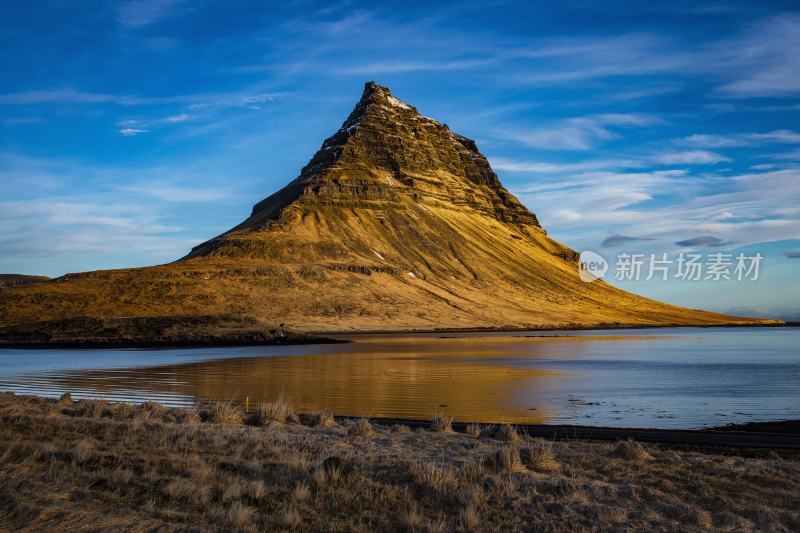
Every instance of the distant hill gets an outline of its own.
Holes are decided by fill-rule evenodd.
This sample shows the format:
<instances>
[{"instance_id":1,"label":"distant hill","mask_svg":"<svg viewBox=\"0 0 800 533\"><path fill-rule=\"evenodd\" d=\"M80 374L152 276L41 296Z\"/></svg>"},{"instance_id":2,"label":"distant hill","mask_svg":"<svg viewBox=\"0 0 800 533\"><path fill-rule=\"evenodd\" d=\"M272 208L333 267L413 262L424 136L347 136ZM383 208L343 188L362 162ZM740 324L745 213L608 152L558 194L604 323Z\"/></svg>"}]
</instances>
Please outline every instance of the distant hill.
<instances>
[{"instance_id":1,"label":"distant hill","mask_svg":"<svg viewBox=\"0 0 800 533\"><path fill-rule=\"evenodd\" d=\"M121 319L160 324L159 338L169 337L175 317L204 316L195 326L204 332L215 332L214 316L223 316L226 329L260 330L283 326L294 331L397 330L449 328L520 328L768 323L676 307L628 293L600 281L585 283L578 278L576 252L549 237L534 215L504 188L475 143L394 97L387 88L369 82L355 108L339 130L327 139L294 181L254 206L251 216L231 230L194 248L185 258L165 266L70 274L49 283L5 290L0 293L0 327L32 332L41 321L59 320L59 330L72 337L81 336L81 324L94 323L87 335L119 336L119 327L99 327L96 319ZM141 317L165 317L164 321L141 321ZM47 335L53 324L40 327Z\"/></svg>"},{"instance_id":2,"label":"distant hill","mask_svg":"<svg viewBox=\"0 0 800 533\"><path fill-rule=\"evenodd\" d=\"M0 274L0 288L28 285L39 283L50 280L51 278L44 276L37 276L18 274Z\"/></svg>"}]
</instances>

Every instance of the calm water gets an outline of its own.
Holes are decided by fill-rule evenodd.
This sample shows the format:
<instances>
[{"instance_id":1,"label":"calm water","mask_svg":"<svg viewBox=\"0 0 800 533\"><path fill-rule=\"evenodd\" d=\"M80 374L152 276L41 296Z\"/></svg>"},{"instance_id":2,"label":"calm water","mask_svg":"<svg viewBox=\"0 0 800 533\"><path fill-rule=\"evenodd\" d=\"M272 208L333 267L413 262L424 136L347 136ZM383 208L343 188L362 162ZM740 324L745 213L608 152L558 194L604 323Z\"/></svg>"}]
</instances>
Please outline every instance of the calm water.
<instances>
[{"instance_id":1,"label":"calm water","mask_svg":"<svg viewBox=\"0 0 800 533\"><path fill-rule=\"evenodd\" d=\"M432 335L377 335L345 337L354 343L329 345L151 350L0 350L0 390L54 396L70 391L74 397L99 397L134 401L153 400L172 405L192 405L215 399L255 402L283 394L301 409L325 408L342 415L411 418L428 418L437 411L464 421L546 423L572 423L594 425L663 427L699 427L754 420L800 419L800 328L704 329L683 328L600 332L551 332Z\"/></svg>"}]
</instances>

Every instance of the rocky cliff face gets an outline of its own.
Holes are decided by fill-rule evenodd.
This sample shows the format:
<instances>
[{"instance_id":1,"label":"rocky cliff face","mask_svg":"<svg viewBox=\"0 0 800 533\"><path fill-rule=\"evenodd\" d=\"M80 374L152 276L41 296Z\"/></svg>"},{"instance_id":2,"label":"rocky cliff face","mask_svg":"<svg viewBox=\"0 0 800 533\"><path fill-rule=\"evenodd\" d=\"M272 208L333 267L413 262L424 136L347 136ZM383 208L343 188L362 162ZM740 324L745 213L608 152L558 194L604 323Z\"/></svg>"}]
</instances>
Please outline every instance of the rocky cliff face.
<instances>
[{"instance_id":1,"label":"rocky cliff face","mask_svg":"<svg viewBox=\"0 0 800 533\"><path fill-rule=\"evenodd\" d=\"M251 216L229 231L193 249L186 257L172 264L146 268L72 274L48 283L0 291L0 331L20 331L19 325L62 320L93 324L92 318L165 317L165 321L136 320L136 324L183 323L198 324L198 333L233 335L237 330L268 331L285 327L297 331L388 330L493 327L583 327L603 325L669 325L740 323L758 322L666 305L621 291L602 282L584 283L578 278L575 252L548 237L533 214L504 188L476 144L394 97L387 88L368 82L357 105L339 130L330 136L293 182L254 206ZM61 327L75 337L77 326ZM27 335L41 339L34 330L23 328ZM230 316L247 318L232 324ZM175 317L204 317L188 321Z\"/></svg>"},{"instance_id":2,"label":"rocky cliff face","mask_svg":"<svg viewBox=\"0 0 800 533\"><path fill-rule=\"evenodd\" d=\"M209 254L227 245L236 246L235 237L244 233L267 229L275 222L289 222L296 213L306 213L323 206L327 207L373 209L376 217L386 217L386 211L411 213L426 206L442 207L459 211L471 211L489 216L509 225L539 227L536 217L504 188L473 140L454 133L445 125L418 113L416 109L394 97L387 88L371 82L366 84L361 98L350 115L339 130L323 142L322 147L302 170L300 176L276 193L255 205L251 216L241 224L221 237L197 247L189 257Z\"/></svg>"}]
</instances>

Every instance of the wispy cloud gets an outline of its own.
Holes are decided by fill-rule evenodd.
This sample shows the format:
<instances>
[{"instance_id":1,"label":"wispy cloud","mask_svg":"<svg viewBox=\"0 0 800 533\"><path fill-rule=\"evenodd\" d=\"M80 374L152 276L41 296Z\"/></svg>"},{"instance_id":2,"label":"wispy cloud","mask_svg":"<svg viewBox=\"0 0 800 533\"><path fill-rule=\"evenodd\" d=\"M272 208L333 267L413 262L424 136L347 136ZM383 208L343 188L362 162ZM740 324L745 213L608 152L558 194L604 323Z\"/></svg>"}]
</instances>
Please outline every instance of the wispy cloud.
<instances>
[{"instance_id":1,"label":"wispy cloud","mask_svg":"<svg viewBox=\"0 0 800 533\"><path fill-rule=\"evenodd\" d=\"M519 161L502 158L493 158L490 159L491 166L495 170L514 172L553 174L564 174L576 172L583 172L606 169L634 168L643 166L643 162L632 159L605 159L566 163L554 162L528 161Z\"/></svg>"},{"instance_id":2,"label":"wispy cloud","mask_svg":"<svg viewBox=\"0 0 800 533\"><path fill-rule=\"evenodd\" d=\"M121 191L139 194L170 203L205 203L227 201L231 200L232 196L229 191L221 187L215 188L209 188L199 187L195 185L179 185L172 183L161 181L151 181L120 187Z\"/></svg>"},{"instance_id":3,"label":"wispy cloud","mask_svg":"<svg viewBox=\"0 0 800 533\"><path fill-rule=\"evenodd\" d=\"M723 162L731 161L730 158L717 153L703 150L691 150L693 151L667 152L654 156L651 160L656 163L666 165L714 165Z\"/></svg>"},{"instance_id":4,"label":"wispy cloud","mask_svg":"<svg viewBox=\"0 0 800 533\"><path fill-rule=\"evenodd\" d=\"M150 130L142 128L125 127L118 130L118 133L124 136L128 137L132 137L147 133L149 133Z\"/></svg>"},{"instance_id":5,"label":"wispy cloud","mask_svg":"<svg viewBox=\"0 0 800 533\"><path fill-rule=\"evenodd\" d=\"M593 147L598 143L618 137L617 129L635 127L642 127L662 123L662 120L652 115L637 113L624 114L620 113L606 113L565 119L544 127L530 130L517 130L511 129L497 132L499 136L518 142L524 145L542 149L555 150L587 150Z\"/></svg>"},{"instance_id":6,"label":"wispy cloud","mask_svg":"<svg viewBox=\"0 0 800 533\"><path fill-rule=\"evenodd\" d=\"M501 171L540 174L561 175L566 174L605 170L633 169L650 167L667 166L715 165L722 162L728 162L732 159L718 153L702 150L691 150L689 151L667 151L656 153L650 153L630 154L630 158L622 159L592 159L584 161L563 163L559 162L527 161L519 161L502 158L491 158L490 162L493 169Z\"/></svg>"},{"instance_id":7,"label":"wispy cloud","mask_svg":"<svg viewBox=\"0 0 800 533\"><path fill-rule=\"evenodd\" d=\"M37 255L56 256L63 254L98 252L108 253L142 251L154 252L151 246L161 250L174 248L176 239L167 235L181 230L182 228L160 224L152 208L104 201L90 203L52 198L33 201L6 202L0 203L0 250L4 254L23 256Z\"/></svg>"},{"instance_id":8,"label":"wispy cloud","mask_svg":"<svg viewBox=\"0 0 800 533\"><path fill-rule=\"evenodd\" d=\"M791 151L777 154L773 156L775 159L783 160L800 161L800 149Z\"/></svg>"},{"instance_id":9,"label":"wispy cloud","mask_svg":"<svg viewBox=\"0 0 800 533\"><path fill-rule=\"evenodd\" d=\"M760 133L743 133L726 135L708 134L695 134L681 139L680 143L701 148L714 148L754 146L776 144L800 144L800 133L791 130L783 129Z\"/></svg>"},{"instance_id":10,"label":"wispy cloud","mask_svg":"<svg viewBox=\"0 0 800 533\"><path fill-rule=\"evenodd\" d=\"M716 44L709 54L715 60L718 67L724 69L723 76L730 78L719 87L719 93L733 97L742 97L788 95L800 93L800 15L783 13L753 23L739 36Z\"/></svg>"},{"instance_id":11,"label":"wispy cloud","mask_svg":"<svg viewBox=\"0 0 800 533\"><path fill-rule=\"evenodd\" d=\"M512 78L518 82L545 85L574 84L588 80L602 78L665 75L679 77L704 77L716 83L718 96L733 98L800 94L800 16L789 13L781 13L752 23L737 34L724 38L691 45L669 36L641 32L597 37L579 37L537 41L507 53L510 60L536 60L535 69L514 72Z\"/></svg>"},{"instance_id":12,"label":"wispy cloud","mask_svg":"<svg viewBox=\"0 0 800 533\"><path fill-rule=\"evenodd\" d=\"M800 238L800 204L800 169L792 168L734 175L695 174L682 170L644 172L638 171L600 171L574 174L565 179L561 176L548 176L523 187L512 188L536 214L553 235L576 246L596 246L608 238L608 230L623 235L646 235L654 240L651 246L666 252L679 241L690 245L688 235L719 238L722 243L736 242L742 245L760 242ZM562 216L563 206L580 216L567 219Z\"/></svg>"},{"instance_id":13,"label":"wispy cloud","mask_svg":"<svg viewBox=\"0 0 800 533\"><path fill-rule=\"evenodd\" d=\"M190 115L184 113L173 115L165 118L162 122L169 123L177 123L184 122L191 119Z\"/></svg>"},{"instance_id":14,"label":"wispy cloud","mask_svg":"<svg viewBox=\"0 0 800 533\"><path fill-rule=\"evenodd\" d=\"M172 104L181 104L188 105L194 108L211 107L258 107L283 95L285 93L269 93L244 90L225 93L205 93L185 94L166 96L149 96L121 95L82 91L70 89L49 89L0 94L0 105L71 104L107 104L125 106L150 106Z\"/></svg>"}]
</instances>

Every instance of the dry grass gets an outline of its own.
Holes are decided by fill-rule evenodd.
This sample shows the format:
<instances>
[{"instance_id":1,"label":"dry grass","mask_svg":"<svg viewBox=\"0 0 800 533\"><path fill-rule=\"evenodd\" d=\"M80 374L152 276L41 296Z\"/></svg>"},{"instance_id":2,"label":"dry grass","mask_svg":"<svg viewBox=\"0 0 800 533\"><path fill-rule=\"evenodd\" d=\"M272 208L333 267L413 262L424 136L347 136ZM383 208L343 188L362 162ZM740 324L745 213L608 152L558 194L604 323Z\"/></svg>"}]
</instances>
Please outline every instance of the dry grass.
<instances>
[{"instance_id":1,"label":"dry grass","mask_svg":"<svg viewBox=\"0 0 800 533\"><path fill-rule=\"evenodd\" d=\"M531 469L554 470L559 466L554 454L552 442L541 439L533 439L529 446L521 449L521 456L524 463Z\"/></svg>"},{"instance_id":2,"label":"dry grass","mask_svg":"<svg viewBox=\"0 0 800 533\"><path fill-rule=\"evenodd\" d=\"M436 432L444 432L448 433L453 431L452 425L453 417L448 417L442 414L436 413L432 419L430 429Z\"/></svg>"},{"instance_id":3,"label":"dry grass","mask_svg":"<svg viewBox=\"0 0 800 533\"><path fill-rule=\"evenodd\" d=\"M526 470L520 456L519 451L514 445L508 445L500 448L490 456L488 461L492 469L497 473L506 473L521 472Z\"/></svg>"},{"instance_id":4,"label":"dry grass","mask_svg":"<svg viewBox=\"0 0 800 533\"><path fill-rule=\"evenodd\" d=\"M205 422L225 424L241 424L243 420L243 414L241 408L229 401L217 401L211 403L209 406L200 412L200 419Z\"/></svg>"},{"instance_id":5,"label":"dry grass","mask_svg":"<svg viewBox=\"0 0 800 533\"><path fill-rule=\"evenodd\" d=\"M515 428L508 424L504 424L497 427L492 434L492 437L496 439L512 443L519 442L520 438Z\"/></svg>"},{"instance_id":6,"label":"dry grass","mask_svg":"<svg viewBox=\"0 0 800 533\"><path fill-rule=\"evenodd\" d=\"M266 425L273 423L285 423L288 421L297 421L297 416L292 403L280 396L277 400L259 403L254 410L248 417L248 423L256 426Z\"/></svg>"},{"instance_id":7,"label":"dry grass","mask_svg":"<svg viewBox=\"0 0 800 533\"><path fill-rule=\"evenodd\" d=\"M482 431L481 425L476 423L471 423L466 426L465 431L466 434L476 438L480 436Z\"/></svg>"},{"instance_id":8,"label":"dry grass","mask_svg":"<svg viewBox=\"0 0 800 533\"><path fill-rule=\"evenodd\" d=\"M438 434L428 430L398 431L356 420L350 427L321 428L291 423L262 427L244 426L237 417L205 416L216 423L197 423L187 410L64 399L57 401L0 394L0 531L225 531L509 531L530 528L547 531L645 530L800 531L800 461L789 453L749 458L630 443L553 442L517 435L517 442L480 439L457 433ZM373 438L351 438L366 433Z\"/></svg>"},{"instance_id":9,"label":"dry grass","mask_svg":"<svg viewBox=\"0 0 800 533\"><path fill-rule=\"evenodd\" d=\"M614 450L614 455L630 461L645 461L652 460L653 456L645 450L641 444L632 440L627 440L625 441L620 441Z\"/></svg>"},{"instance_id":10,"label":"dry grass","mask_svg":"<svg viewBox=\"0 0 800 533\"><path fill-rule=\"evenodd\" d=\"M359 418L351 423L348 429L348 434L353 436L370 437L375 433L372 425L367 418Z\"/></svg>"},{"instance_id":11,"label":"dry grass","mask_svg":"<svg viewBox=\"0 0 800 533\"><path fill-rule=\"evenodd\" d=\"M456 488L458 481L456 474L452 468L444 465L439 465L427 462L413 462L410 468L410 472L411 476L418 487L433 494L449 494Z\"/></svg>"},{"instance_id":12,"label":"dry grass","mask_svg":"<svg viewBox=\"0 0 800 533\"><path fill-rule=\"evenodd\" d=\"M302 423L312 427L334 427L339 426L335 420L333 413L323 410L319 410L305 414L301 414L299 418Z\"/></svg>"}]
</instances>

